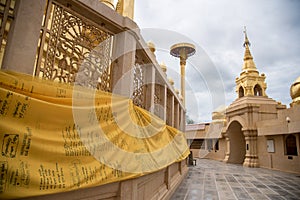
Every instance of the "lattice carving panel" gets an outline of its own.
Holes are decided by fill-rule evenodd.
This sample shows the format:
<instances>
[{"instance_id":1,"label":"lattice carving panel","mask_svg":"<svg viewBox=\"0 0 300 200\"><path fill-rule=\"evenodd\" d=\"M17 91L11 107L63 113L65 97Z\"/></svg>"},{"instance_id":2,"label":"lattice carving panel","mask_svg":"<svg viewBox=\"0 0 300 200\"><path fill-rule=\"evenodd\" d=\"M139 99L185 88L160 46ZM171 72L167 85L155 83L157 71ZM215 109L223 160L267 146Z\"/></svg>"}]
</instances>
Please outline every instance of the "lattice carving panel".
<instances>
[{"instance_id":1,"label":"lattice carving panel","mask_svg":"<svg viewBox=\"0 0 300 200\"><path fill-rule=\"evenodd\" d=\"M2 67L2 63L5 50L8 40L8 35L10 28L11 25L14 19L14 14L15 10L14 10L16 2L15 0L1 0L0 3L0 68Z\"/></svg>"},{"instance_id":2,"label":"lattice carving panel","mask_svg":"<svg viewBox=\"0 0 300 200\"><path fill-rule=\"evenodd\" d=\"M36 75L46 79L68 83L76 82L78 84L106 91L111 91L110 74L111 76L110 67L111 36L107 31L103 30L95 23L65 7L54 2L53 2L48 6L51 6L45 16L45 24L41 31L40 47L37 64Z\"/></svg>"},{"instance_id":3,"label":"lattice carving panel","mask_svg":"<svg viewBox=\"0 0 300 200\"><path fill-rule=\"evenodd\" d=\"M157 104L161 104L161 98L162 100L161 93L162 86L157 84L155 86L154 103Z\"/></svg>"},{"instance_id":4,"label":"lattice carving panel","mask_svg":"<svg viewBox=\"0 0 300 200\"><path fill-rule=\"evenodd\" d=\"M165 110L163 106L163 102L161 101L163 101L162 92L164 89L162 85L158 84L155 85L154 98L154 113L162 119L164 119L164 114Z\"/></svg>"},{"instance_id":5,"label":"lattice carving panel","mask_svg":"<svg viewBox=\"0 0 300 200\"><path fill-rule=\"evenodd\" d=\"M133 93L132 97L133 101L134 104L142 108L145 108L145 97L144 80L144 71L141 65L137 64L136 63L133 70L134 72Z\"/></svg>"}]
</instances>

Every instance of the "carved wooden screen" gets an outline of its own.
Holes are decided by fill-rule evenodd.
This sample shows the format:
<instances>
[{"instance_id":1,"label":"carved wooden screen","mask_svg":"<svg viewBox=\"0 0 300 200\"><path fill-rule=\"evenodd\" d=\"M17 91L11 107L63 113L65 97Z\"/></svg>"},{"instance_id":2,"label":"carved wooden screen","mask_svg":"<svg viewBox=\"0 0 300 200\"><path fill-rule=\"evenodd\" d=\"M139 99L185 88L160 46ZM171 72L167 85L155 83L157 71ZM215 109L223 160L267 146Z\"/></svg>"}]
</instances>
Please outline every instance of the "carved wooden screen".
<instances>
[{"instance_id":1,"label":"carved wooden screen","mask_svg":"<svg viewBox=\"0 0 300 200\"><path fill-rule=\"evenodd\" d=\"M49 0L42 25L37 58L35 75L50 80L68 83L78 82L76 74L81 73L79 84L99 89L105 91L111 91L111 76L110 65L111 43L111 34L107 31L102 29L100 25L90 20L86 17L72 11L71 6L66 7L54 1Z\"/></svg>"}]
</instances>

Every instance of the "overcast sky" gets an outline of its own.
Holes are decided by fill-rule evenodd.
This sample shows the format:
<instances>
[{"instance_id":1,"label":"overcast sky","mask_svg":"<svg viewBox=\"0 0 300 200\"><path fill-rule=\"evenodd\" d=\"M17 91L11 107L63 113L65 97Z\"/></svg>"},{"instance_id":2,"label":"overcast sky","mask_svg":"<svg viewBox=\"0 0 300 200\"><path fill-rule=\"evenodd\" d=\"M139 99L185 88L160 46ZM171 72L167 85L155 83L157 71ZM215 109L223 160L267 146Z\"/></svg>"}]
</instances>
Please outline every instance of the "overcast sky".
<instances>
[{"instance_id":1,"label":"overcast sky","mask_svg":"<svg viewBox=\"0 0 300 200\"><path fill-rule=\"evenodd\" d=\"M290 86L300 74L300 0L294 0L135 0L135 21L140 28L145 40L154 42L157 48L156 55L158 62L165 62L168 68L167 74L174 79L176 88L180 88L179 67L179 60L169 55L169 49L172 44L179 42L193 42L196 46L196 54L188 60L186 72L187 101L186 105L188 114L196 123L211 121L211 111L222 105L228 105L236 99L235 86L235 78L239 76L242 69L244 50L243 45L244 39L243 30L246 25L248 37L251 43L250 49L259 73L265 73L267 86L266 92L269 97L281 102L289 107L291 100L289 93Z\"/></svg>"}]
</instances>

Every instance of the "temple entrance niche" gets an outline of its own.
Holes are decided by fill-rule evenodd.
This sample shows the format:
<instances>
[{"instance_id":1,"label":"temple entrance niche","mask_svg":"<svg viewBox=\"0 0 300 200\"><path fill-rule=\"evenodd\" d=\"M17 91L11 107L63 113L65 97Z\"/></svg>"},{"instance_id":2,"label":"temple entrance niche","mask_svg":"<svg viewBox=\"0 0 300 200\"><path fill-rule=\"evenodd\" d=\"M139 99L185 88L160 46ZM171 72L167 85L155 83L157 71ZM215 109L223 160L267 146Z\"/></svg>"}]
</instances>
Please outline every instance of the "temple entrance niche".
<instances>
[{"instance_id":1,"label":"temple entrance niche","mask_svg":"<svg viewBox=\"0 0 300 200\"><path fill-rule=\"evenodd\" d=\"M240 123L236 121L233 121L230 125L227 130L230 143L230 148L228 162L227 160L228 163L243 164L245 158L246 152L246 145L245 138L242 131L242 127Z\"/></svg>"}]
</instances>

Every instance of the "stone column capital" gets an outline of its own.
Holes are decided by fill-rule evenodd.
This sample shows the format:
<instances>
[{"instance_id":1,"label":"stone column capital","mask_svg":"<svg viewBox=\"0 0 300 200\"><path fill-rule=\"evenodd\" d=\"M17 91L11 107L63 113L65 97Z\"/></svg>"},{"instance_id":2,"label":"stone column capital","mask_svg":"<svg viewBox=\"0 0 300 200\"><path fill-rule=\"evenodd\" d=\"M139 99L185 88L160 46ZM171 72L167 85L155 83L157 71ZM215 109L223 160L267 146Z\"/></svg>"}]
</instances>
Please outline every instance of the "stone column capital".
<instances>
[{"instance_id":1,"label":"stone column capital","mask_svg":"<svg viewBox=\"0 0 300 200\"><path fill-rule=\"evenodd\" d=\"M251 128L246 128L244 129L243 127L242 131L245 137L256 137L257 135L257 129Z\"/></svg>"}]
</instances>

